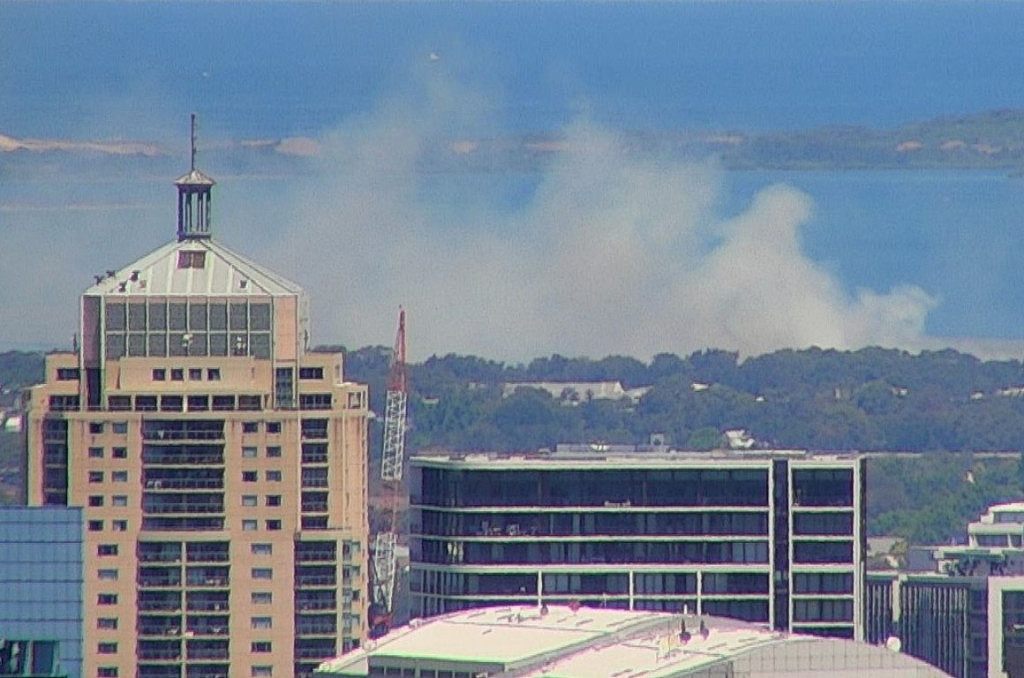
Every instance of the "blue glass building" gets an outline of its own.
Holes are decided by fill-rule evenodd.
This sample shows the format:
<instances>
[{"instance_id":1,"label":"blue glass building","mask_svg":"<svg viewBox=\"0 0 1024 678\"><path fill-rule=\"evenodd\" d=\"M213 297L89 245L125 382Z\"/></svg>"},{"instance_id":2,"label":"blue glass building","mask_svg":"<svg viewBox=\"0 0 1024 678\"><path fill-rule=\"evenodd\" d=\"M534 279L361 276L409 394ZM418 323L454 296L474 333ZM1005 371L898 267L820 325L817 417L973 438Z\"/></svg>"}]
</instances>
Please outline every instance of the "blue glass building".
<instances>
[{"instance_id":1,"label":"blue glass building","mask_svg":"<svg viewBox=\"0 0 1024 678\"><path fill-rule=\"evenodd\" d=\"M34 640L57 640L60 644L61 670L71 678L81 678L83 642L83 612L82 599L83 577L83 526L81 508L45 506L41 507L0 507L0 638Z\"/></svg>"}]
</instances>

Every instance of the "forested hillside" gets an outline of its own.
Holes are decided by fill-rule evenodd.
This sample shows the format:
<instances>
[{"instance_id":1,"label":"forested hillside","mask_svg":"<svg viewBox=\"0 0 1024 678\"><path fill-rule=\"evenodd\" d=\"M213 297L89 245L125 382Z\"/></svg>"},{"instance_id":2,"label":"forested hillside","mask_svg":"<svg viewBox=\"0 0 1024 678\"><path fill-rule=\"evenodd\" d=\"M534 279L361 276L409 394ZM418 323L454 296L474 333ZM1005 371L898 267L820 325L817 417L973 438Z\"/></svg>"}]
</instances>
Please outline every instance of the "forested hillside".
<instances>
[{"instance_id":1,"label":"forested hillside","mask_svg":"<svg viewBox=\"0 0 1024 678\"><path fill-rule=\"evenodd\" d=\"M1019 361L985 361L951 350L913 354L896 350L869 348L852 352L815 349L781 351L740 361L735 353L712 350L681 357L664 353L647 362L617 355L597 360L551 356L523 364L508 364L472 356L447 355L411 365L410 428L407 449L411 452L433 449L508 451L534 450L567 442L644 443L657 432L673 447L701 450L724 445L723 431L744 428L760 447L877 452L892 451L922 453L898 458L872 458L869 462L869 528L873 534L896 534L922 541L949 541L988 504L1023 497L1019 458L970 455L978 450L1013 453L1024 450L1024 369ZM368 347L346 352L346 377L370 384L372 409L382 414L390 349ZM34 353L0 353L0 382L11 400L18 389L42 378L42 355ZM641 395L609 400L529 388L531 382L594 382L617 381L626 389L644 389ZM18 461L23 444L20 434L0 434L0 467ZM379 422L371 428L371 458L379 455Z\"/></svg>"},{"instance_id":2,"label":"forested hillside","mask_svg":"<svg viewBox=\"0 0 1024 678\"><path fill-rule=\"evenodd\" d=\"M443 447L465 450L525 450L567 442L645 442L652 433L664 434L669 445L700 449L719 445L722 431L745 428L760 446L824 450L901 451L1015 451L1024 449L1024 371L1019 361L983 361L952 349L914 354L896 350L869 348L852 352L815 349L781 351L740 361L735 353L711 350L682 357L662 353L647 363L620 355L596 360L557 356L537 359L525 365L511 365L470 356L433 357L412 367L411 449ZM568 399L525 386L536 381L619 381L625 388L650 387L639 400ZM371 384L374 409L381 409L387 357L386 348L365 348L347 354L347 375ZM502 384L524 382L524 387L510 395Z\"/></svg>"}]
</instances>

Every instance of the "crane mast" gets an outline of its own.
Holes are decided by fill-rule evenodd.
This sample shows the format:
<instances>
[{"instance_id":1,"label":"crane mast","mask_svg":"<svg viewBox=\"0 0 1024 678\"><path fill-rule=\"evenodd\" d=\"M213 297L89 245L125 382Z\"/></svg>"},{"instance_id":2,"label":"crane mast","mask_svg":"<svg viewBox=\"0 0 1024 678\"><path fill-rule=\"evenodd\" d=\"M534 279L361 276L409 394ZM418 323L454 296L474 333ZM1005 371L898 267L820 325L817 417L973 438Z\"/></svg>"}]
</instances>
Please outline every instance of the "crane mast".
<instances>
[{"instance_id":1,"label":"crane mast","mask_svg":"<svg viewBox=\"0 0 1024 678\"><path fill-rule=\"evenodd\" d=\"M373 549L373 568L374 572L373 601L377 611L373 625L375 636L385 633L390 625L396 576L397 510L399 486L403 477L408 385L405 343L405 311L400 309L399 324L390 367L387 387L381 472L390 505L390 517L388 528L375 534Z\"/></svg>"}]
</instances>

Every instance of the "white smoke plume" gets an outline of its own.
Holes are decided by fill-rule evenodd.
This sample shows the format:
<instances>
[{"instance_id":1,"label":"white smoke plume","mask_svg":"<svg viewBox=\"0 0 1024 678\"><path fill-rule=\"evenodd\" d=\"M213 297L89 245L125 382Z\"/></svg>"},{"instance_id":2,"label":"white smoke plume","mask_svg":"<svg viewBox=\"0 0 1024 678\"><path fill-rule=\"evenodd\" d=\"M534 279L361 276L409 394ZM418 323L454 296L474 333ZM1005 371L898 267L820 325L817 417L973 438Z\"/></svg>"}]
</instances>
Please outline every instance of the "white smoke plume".
<instances>
[{"instance_id":1,"label":"white smoke plume","mask_svg":"<svg viewBox=\"0 0 1024 678\"><path fill-rule=\"evenodd\" d=\"M801 252L800 229L810 216L812 200L798 190L781 184L760 192L743 213L725 218L718 212L720 193L728 190L727 176L712 163L647 160L626 153L615 133L583 120L568 126L554 160L525 204L512 211L484 202L438 206L427 192L416 163L425 144L444 132L448 120L473 108L448 83L433 81L416 108L392 103L365 119L343 126L322 141L319 170L289 203L295 207L290 225L262 256L277 260L314 294L315 338L354 346L389 342L399 304L410 313L411 352L419 358L456 351L512 361L553 353L598 357L615 353L647 358L660 351L683 353L711 346L755 354L785 347L819 346L853 348L875 344L913 348L923 346L925 317L937 301L913 284L884 292L844 289L835 276Z\"/></svg>"},{"instance_id":2,"label":"white smoke plume","mask_svg":"<svg viewBox=\"0 0 1024 678\"><path fill-rule=\"evenodd\" d=\"M414 94L396 98L316 139L288 139L279 150L306 158L313 171L281 181L263 180L258 191L242 195L231 176L218 176L214 228L224 243L302 284L313 295L313 342L348 345L391 344L399 304L410 313L410 352L414 359L452 352L516 361L553 353L596 357L620 353L646 359L658 352L684 353L712 346L752 355L785 347L855 348L875 344L915 349L930 343L923 325L936 300L914 285L883 291L845 289L836 276L802 252L799 232L814 208L810 197L784 184L763 190L739 215L722 214L719 198L729 190L728 176L711 162L653 159L626 152L617 134L581 118L569 126L531 195L510 208L483 193L455 203L438 198L419 164L424 150L441 139L471 138L496 108L492 98L463 86L427 65ZM0 221L5 243L0 249L0 339L6 347L64 344L75 328L76 295L89 284L91 274L121 266L173 236L173 194L168 179L95 215L85 209L52 215L0 204ZM473 153L472 142L457 144L459 152ZM67 193L89 194L89 184Z\"/></svg>"}]
</instances>

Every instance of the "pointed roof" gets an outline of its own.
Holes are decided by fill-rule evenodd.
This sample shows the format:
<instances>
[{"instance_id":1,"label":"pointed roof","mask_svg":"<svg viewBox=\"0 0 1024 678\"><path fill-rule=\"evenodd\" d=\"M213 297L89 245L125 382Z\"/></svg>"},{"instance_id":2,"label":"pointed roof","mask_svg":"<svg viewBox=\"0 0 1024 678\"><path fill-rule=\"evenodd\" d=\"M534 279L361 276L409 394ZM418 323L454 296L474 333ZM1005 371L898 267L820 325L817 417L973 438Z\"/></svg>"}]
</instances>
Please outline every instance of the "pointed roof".
<instances>
[{"instance_id":1,"label":"pointed roof","mask_svg":"<svg viewBox=\"0 0 1024 678\"><path fill-rule=\"evenodd\" d=\"M88 296L107 295L134 297L163 296L169 295L236 296L289 296L305 294L300 286L209 239L187 239L169 243L97 281L83 293Z\"/></svg>"},{"instance_id":2,"label":"pointed roof","mask_svg":"<svg viewBox=\"0 0 1024 678\"><path fill-rule=\"evenodd\" d=\"M210 177L199 170L192 168L189 172L175 180L174 184L178 186L209 186L211 187L217 183Z\"/></svg>"}]
</instances>

